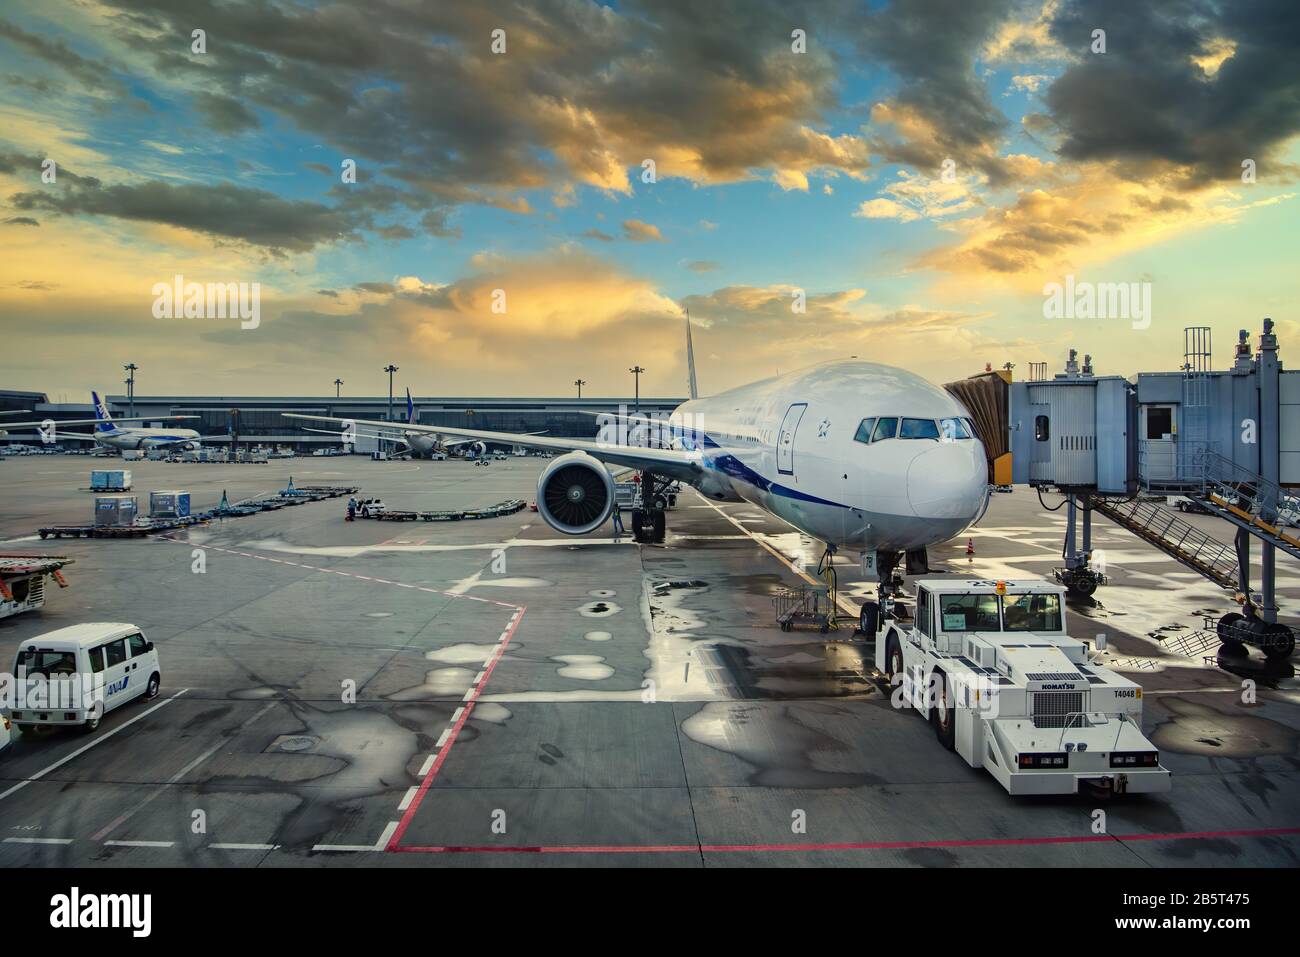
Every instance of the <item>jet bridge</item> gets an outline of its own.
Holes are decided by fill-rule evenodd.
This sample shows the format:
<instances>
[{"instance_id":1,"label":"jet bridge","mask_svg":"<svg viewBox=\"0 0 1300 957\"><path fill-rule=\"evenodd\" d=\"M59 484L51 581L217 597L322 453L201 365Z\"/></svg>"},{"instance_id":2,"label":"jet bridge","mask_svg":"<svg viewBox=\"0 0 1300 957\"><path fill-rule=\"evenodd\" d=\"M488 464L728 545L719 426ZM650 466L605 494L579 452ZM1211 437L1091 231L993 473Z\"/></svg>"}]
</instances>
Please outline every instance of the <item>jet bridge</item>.
<instances>
[{"instance_id":1,"label":"jet bridge","mask_svg":"<svg viewBox=\"0 0 1300 957\"><path fill-rule=\"evenodd\" d=\"M1240 332L1231 368L1212 370L1209 328L1186 328L1183 365L1178 372L1144 372L1130 378L1094 375L1090 356L1080 364L1073 349L1064 371L1050 379L1010 384L1008 427L1013 483L1061 492L1068 502L1064 565L1057 577L1077 597L1087 597L1106 579L1091 563L1091 512L1096 510L1240 598L1245 613L1219 631L1228 643L1246 640L1273 654L1290 653L1293 643L1289 631L1276 625L1275 572L1276 551L1300 560L1300 372L1283 372L1272 319L1266 319L1254 354L1247 331ZM1161 504L1166 495L1223 519L1236 530L1232 544L1219 542ZM1261 595L1255 596L1250 587L1250 550L1252 538L1261 544Z\"/></svg>"}]
</instances>

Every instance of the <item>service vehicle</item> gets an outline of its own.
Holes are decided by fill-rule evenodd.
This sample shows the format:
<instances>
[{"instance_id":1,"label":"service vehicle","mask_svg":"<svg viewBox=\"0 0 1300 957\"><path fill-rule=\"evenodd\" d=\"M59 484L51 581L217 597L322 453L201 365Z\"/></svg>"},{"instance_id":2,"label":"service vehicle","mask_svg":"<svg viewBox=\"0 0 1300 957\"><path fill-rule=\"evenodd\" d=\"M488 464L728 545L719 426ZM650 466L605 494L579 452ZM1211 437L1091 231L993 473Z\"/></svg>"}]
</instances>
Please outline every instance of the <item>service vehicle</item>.
<instances>
[{"instance_id":1,"label":"service vehicle","mask_svg":"<svg viewBox=\"0 0 1300 957\"><path fill-rule=\"evenodd\" d=\"M137 698L150 699L158 695L161 679L159 657L153 643L147 640L138 626L126 623L84 623L55 630L22 642L13 662L15 696L10 716L13 724L25 733L49 726L78 726L86 732L95 731L106 713Z\"/></svg>"},{"instance_id":2,"label":"service vehicle","mask_svg":"<svg viewBox=\"0 0 1300 957\"><path fill-rule=\"evenodd\" d=\"M53 556L10 554L0 554L0 619L44 607L46 596L46 578L53 578L61 589L68 585L62 574L62 569L74 563L72 559L62 556Z\"/></svg>"},{"instance_id":3,"label":"service vehicle","mask_svg":"<svg viewBox=\"0 0 1300 957\"><path fill-rule=\"evenodd\" d=\"M898 602L882 609L873 602L863 604L862 632L875 636L875 667L889 682L896 705L917 710L932 724L938 741L974 767L987 769L1010 794L1071 794L1083 787L1098 794L1165 792L1170 789L1170 772L1160 765L1159 751L1142 733L1142 687L1095 662L1094 655L1105 649L1070 637L1065 631L1065 589L1042 580L925 579L918 581L914 618Z\"/></svg>"},{"instance_id":4,"label":"service vehicle","mask_svg":"<svg viewBox=\"0 0 1300 957\"><path fill-rule=\"evenodd\" d=\"M12 734L12 724L10 720L7 716L0 714L0 754L10 745Z\"/></svg>"},{"instance_id":5,"label":"service vehicle","mask_svg":"<svg viewBox=\"0 0 1300 957\"><path fill-rule=\"evenodd\" d=\"M385 503L379 498L357 499L356 506L357 514L363 518L369 518L383 513L386 509Z\"/></svg>"}]
</instances>

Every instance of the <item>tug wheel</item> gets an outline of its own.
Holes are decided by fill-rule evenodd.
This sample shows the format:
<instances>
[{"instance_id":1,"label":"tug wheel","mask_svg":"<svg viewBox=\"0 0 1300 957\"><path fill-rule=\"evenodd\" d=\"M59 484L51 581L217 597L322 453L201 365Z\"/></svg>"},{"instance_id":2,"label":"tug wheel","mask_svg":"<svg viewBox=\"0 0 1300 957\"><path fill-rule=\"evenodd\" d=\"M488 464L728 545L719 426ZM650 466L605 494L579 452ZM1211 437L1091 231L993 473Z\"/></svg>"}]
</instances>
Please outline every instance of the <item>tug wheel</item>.
<instances>
[{"instance_id":1,"label":"tug wheel","mask_svg":"<svg viewBox=\"0 0 1300 957\"><path fill-rule=\"evenodd\" d=\"M955 703L945 673L937 670L932 674L937 677L937 693L931 713L931 719L937 739L948 750L955 750Z\"/></svg>"},{"instance_id":2,"label":"tug wheel","mask_svg":"<svg viewBox=\"0 0 1300 957\"><path fill-rule=\"evenodd\" d=\"M859 629L862 634L868 636L873 636L877 633L879 618L879 604L874 601L863 601L860 610L860 616Z\"/></svg>"},{"instance_id":3,"label":"tug wheel","mask_svg":"<svg viewBox=\"0 0 1300 957\"><path fill-rule=\"evenodd\" d=\"M1294 634L1285 625L1273 624L1268 626L1261 639L1261 647L1268 659L1279 659L1289 657L1293 652L1295 645Z\"/></svg>"}]
</instances>

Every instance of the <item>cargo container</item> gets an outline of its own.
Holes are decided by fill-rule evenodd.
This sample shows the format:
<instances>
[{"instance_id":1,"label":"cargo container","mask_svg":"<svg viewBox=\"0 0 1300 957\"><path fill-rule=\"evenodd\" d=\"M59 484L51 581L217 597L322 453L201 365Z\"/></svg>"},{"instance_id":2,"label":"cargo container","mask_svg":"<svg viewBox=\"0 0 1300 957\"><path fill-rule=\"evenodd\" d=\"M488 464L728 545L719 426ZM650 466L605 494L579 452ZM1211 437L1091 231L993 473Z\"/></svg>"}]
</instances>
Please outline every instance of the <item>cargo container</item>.
<instances>
[{"instance_id":1,"label":"cargo container","mask_svg":"<svg viewBox=\"0 0 1300 957\"><path fill-rule=\"evenodd\" d=\"M190 495L188 491L168 490L150 492L150 504L149 517L154 518L161 518L166 519L187 517L191 514Z\"/></svg>"},{"instance_id":2,"label":"cargo container","mask_svg":"<svg viewBox=\"0 0 1300 957\"><path fill-rule=\"evenodd\" d=\"M137 497L132 495L115 495L113 496L98 496L95 500L94 525L99 526L128 526L134 524L138 513L138 506Z\"/></svg>"},{"instance_id":3,"label":"cargo container","mask_svg":"<svg viewBox=\"0 0 1300 957\"><path fill-rule=\"evenodd\" d=\"M130 470L92 470L90 489L98 491L126 491L132 488L132 474Z\"/></svg>"}]
</instances>

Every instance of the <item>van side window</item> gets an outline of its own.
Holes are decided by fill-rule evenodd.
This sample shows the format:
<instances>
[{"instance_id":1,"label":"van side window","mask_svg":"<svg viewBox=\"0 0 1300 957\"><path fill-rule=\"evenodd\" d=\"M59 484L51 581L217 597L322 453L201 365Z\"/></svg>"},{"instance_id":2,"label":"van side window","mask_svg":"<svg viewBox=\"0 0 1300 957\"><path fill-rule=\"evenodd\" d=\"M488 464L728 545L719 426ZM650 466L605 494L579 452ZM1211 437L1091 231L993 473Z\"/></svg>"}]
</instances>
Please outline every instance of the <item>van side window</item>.
<instances>
[{"instance_id":1,"label":"van side window","mask_svg":"<svg viewBox=\"0 0 1300 957\"><path fill-rule=\"evenodd\" d=\"M127 656L126 643L125 639L119 639L103 646L106 654L106 664L108 668L121 663L127 660Z\"/></svg>"},{"instance_id":2,"label":"van side window","mask_svg":"<svg viewBox=\"0 0 1300 957\"><path fill-rule=\"evenodd\" d=\"M146 653L147 648L147 644L142 634L139 633L128 636L128 640L132 657L138 656Z\"/></svg>"},{"instance_id":3,"label":"van side window","mask_svg":"<svg viewBox=\"0 0 1300 957\"><path fill-rule=\"evenodd\" d=\"M102 645L89 650L88 655L91 667L93 673L101 673L104 669L104 650Z\"/></svg>"}]
</instances>

